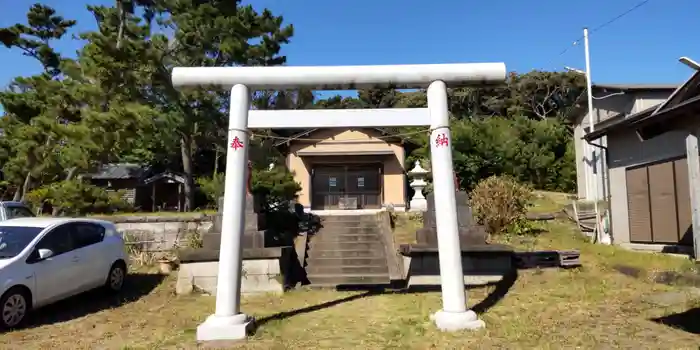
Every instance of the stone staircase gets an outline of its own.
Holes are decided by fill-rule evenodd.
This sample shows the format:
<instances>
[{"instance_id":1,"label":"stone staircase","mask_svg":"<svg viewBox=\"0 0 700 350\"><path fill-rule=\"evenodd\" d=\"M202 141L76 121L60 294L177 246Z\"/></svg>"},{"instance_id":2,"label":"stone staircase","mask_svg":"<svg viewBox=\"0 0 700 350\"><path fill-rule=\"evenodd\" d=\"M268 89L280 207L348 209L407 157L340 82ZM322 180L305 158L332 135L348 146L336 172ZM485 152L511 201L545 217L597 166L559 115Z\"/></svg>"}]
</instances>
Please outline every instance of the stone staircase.
<instances>
[{"instance_id":1,"label":"stone staircase","mask_svg":"<svg viewBox=\"0 0 700 350\"><path fill-rule=\"evenodd\" d=\"M351 285L379 285L389 284L390 278L386 254L387 248L384 243L377 215L363 215L321 216L322 229L309 238L308 250L306 256L306 270L311 286L332 287Z\"/></svg>"}]
</instances>

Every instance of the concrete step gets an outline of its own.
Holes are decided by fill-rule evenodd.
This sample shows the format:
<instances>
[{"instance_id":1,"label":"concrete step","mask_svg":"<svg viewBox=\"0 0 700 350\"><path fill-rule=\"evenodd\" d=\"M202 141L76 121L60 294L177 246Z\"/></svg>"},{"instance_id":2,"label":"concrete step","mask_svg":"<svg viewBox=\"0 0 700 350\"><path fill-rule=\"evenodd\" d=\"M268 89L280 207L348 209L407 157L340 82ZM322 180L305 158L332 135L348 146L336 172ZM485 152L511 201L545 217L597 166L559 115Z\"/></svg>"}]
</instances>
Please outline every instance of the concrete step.
<instances>
[{"instance_id":1,"label":"concrete step","mask_svg":"<svg viewBox=\"0 0 700 350\"><path fill-rule=\"evenodd\" d=\"M377 234L355 234L328 232L323 232L325 233L315 234L311 242L381 242L381 237Z\"/></svg>"},{"instance_id":2,"label":"concrete step","mask_svg":"<svg viewBox=\"0 0 700 350\"><path fill-rule=\"evenodd\" d=\"M321 250L309 249L307 257L307 261L320 258L368 258L380 256L384 254L384 249L378 250L355 249L333 250Z\"/></svg>"},{"instance_id":3,"label":"concrete step","mask_svg":"<svg viewBox=\"0 0 700 350\"><path fill-rule=\"evenodd\" d=\"M307 275L330 275L339 276L347 274L365 275L382 274L388 274L388 268L385 261L384 266L380 265L360 266L335 266L309 265L306 269Z\"/></svg>"},{"instance_id":4,"label":"concrete step","mask_svg":"<svg viewBox=\"0 0 700 350\"><path fill-rule=\"evenodd\" d=\"M384 248L380 241L367 242L357 241L329 241L319 240L321 241L312 240L309 244L311 251L323 251L346 250L358 250L375 251L384 252Z\"/></svg>"},{"instance_id":5,"label":"concrete step","mask_svg":"<svg viewBox=\"0 0 700 350\"><path fill-rule=\"evenodd\" d=\"M327 233L330 234L380 234L380 229L377 227L368 227L346 226L329 226L327 227L323 227L319 232L314 235L318 236L323 235Z\"/></svg>"},{"instance_id":6,"label":"concrete step","mask_svg":"<svg viewBox=\"0 0 700 350\"><path fill-rule=\"evenodd\" d=\"M390 284L390 278L388 273L385 274L355 274L333 275L315 274L317 275L307 275L312 286L323 287L333 287L341 285L365 285Z\"/></svg>"},{"instance_id":7,"label":"concrete step","mask_svg":"<svg viewBox=\"0 0 700 350\"><path fill-rule=\"evenodd\" d=\"M387 264L387 259L383 256L371 256L367 257L309 257L306 261L308 266L382 266Z\"/></svg>"},{"instance_id":8,"label":"concrete step","mask_svg":"<svg viewBox=\"0 0 700 350\"><path fill-rule=\"evenodd\" d=\"M321 216L320 218L322 223L325 222L330 223L353 222L371 222L376 223L378 220L376 215L339 215L337 216Z\"/></svg>"},{"instance_id":9,"label":"concrete step","mask_svg":"<svg viewBox=\"0 0 700 350\"><path fill-rule=\"evenodd\" d=\"M342 222L321 222L321 229L338 228L342 228L346 227L351 228L377 228L378 226L377 222L348 221Z\"/></svg>"},{"instance_id":10,"label":"concrete step","mask_svg":"<svg viewBox=\"0 0 700 350\"><path fill-rule=\"evenodd\" d=\"M340 220L356 218L363 219L374 219L378 216L377 215L376 213L360 213L362 214L340 215L322 215L324 214L318 215L323 219L336 220Z\"/></svg>"}]
</instances>

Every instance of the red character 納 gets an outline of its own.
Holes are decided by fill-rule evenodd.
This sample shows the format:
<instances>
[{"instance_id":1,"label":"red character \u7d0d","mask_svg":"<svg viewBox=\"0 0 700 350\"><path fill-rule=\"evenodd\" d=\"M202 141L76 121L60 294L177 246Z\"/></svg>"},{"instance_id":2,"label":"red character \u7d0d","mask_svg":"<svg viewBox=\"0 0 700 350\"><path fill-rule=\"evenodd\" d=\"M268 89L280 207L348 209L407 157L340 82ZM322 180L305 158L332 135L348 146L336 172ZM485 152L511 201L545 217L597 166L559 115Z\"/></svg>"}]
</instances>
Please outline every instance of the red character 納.
<instances>
[{"instance_id":1,"label":"red character \u7d0d","mask_svg":"<svg viewBox=\"0 0 700 350\"><path fill-rule=\"evenodd\" d=\"M440 134L436 137L435 142L437 147L449 146L449 140L445 134L443 133L444 134Z\"/></svg>"}]
</instances>

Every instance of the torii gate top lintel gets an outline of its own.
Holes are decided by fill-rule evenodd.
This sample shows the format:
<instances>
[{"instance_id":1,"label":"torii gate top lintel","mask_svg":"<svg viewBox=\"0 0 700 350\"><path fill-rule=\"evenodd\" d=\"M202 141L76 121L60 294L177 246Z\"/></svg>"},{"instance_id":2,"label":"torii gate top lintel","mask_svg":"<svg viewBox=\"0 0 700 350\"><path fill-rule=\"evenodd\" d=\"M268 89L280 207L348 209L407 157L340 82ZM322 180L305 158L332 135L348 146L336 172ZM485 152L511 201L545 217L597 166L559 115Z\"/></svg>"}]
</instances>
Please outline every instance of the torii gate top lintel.
<instances>
[{"instance_id":1,"label":"torii gate top lintel","mask_svg":"<svg viewBox=\"0 0 700 350\"><path fill-rule=\"evenodd\" d=\"M172 82L175 87L184 86L209 85L228 87L238 84L245 85L251 89L289 89L305 87L320 90L346 90L377 87L391 87L403 89L424 88L434 81L442 81L454 87L460 86L498 84L502 83L506 77L506 68L504 63L459 63L453 64L391 65L337 66L285 66L263 67L174 67L172 73Z\"/></svg>"}]
</instances>

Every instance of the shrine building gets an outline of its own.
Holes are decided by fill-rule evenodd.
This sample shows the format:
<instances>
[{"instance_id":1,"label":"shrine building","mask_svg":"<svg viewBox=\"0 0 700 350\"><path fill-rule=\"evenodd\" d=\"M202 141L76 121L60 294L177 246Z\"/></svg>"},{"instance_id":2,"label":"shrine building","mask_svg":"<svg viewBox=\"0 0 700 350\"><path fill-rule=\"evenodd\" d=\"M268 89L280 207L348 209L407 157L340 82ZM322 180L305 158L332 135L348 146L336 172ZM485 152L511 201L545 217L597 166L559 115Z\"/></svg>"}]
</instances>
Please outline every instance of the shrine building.
<instances>
[{"instance_id":1,"label":"shrine building","mask_svg":"<svg viewBox=\"0 0 700 350\"><path fill-rule=\"evenodd\" d=\"M408 196L409 188L406 173L410 165L405 162L406 156L419 145L408 138L396 136L397 131L381 128L324 128L307 130L290 135L285 139L274 144L285 156L285 164L302 188L298 200L306 210L359 210L374 211L392 207L397 211L405 211L409 200Z\"/></svg>"}]
</instances>

